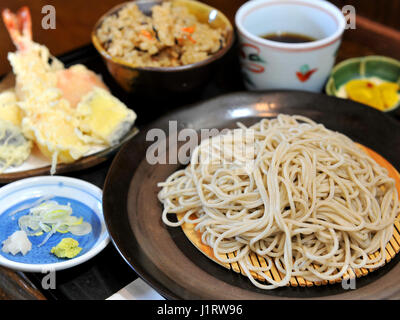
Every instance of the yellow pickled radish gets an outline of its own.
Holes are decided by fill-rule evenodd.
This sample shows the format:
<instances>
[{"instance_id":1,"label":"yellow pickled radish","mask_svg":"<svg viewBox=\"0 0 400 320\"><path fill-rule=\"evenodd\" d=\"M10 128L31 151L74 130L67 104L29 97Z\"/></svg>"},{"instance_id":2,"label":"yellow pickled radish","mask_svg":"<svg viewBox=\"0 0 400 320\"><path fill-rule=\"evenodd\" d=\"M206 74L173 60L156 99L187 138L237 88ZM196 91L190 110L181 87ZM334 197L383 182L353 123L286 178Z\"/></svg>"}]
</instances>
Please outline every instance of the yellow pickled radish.
<instances>
[{"instance_id":1,"label":"yellow pickled radish","mask_svg":"<svg viewBox=\"0 0 400 320\"><path fill-rule=\"evenodd\" d=\"M386 82L379 85L379 88L385 109L390 109L396 105L399 99L398 91L400 89L398 84L396 83Z\"/></svg>"},{"instance_id":2,"label":"yellow pickled radish","mask_svg":"<svg viewBox=\"0 0 400 320\"><path fill-rule=\"evenodd\" d=\"M400 88L397 83L389 82L384 82L380 84L367 79L356 79L348 82L345 86L346 92L349 98L354 101L368 105L382 111L388 110L392 108L397 104L399 100L399 96L398 92Z\"/></svg>"},{"instance_id":3,"label":"yellow pickled radish","mask_svg":"<svg viewBox=\"0 0 400 320\"><path fill-rule=\"evenodd\" d=\"M382 110L384 109L384 105L382 100L380 91L377 85L370 81L366 80L356 79L358 80L352 80L347 83L345 87L347 94L351 100L368 105L377 109Z\"/></svg>"}]
</instances>

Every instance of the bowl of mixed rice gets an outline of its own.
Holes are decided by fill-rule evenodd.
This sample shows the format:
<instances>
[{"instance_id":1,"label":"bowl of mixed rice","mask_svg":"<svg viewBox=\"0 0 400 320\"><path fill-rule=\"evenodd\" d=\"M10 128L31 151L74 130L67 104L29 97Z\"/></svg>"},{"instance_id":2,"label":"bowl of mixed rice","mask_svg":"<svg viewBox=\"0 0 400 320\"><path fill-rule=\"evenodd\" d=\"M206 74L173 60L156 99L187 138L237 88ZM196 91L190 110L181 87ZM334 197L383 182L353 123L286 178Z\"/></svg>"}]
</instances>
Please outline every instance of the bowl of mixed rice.
<instances>
[{"instance_id":1,"label":"bowl of mixed rice","mask_svg":"<svg viewBox=\"0 0 400 320\"><path fill-rule=\"evenodd\" d=\"M232 46L234 34L232 25L226 16L218 10L198 1L190 0L137 0L123 3L113 8L100 18L92 31L92 41L95 47L105 62L109 71L116 81L128 92L155 93L167 92L172 93L187 92L206 84L216 67Z\"/></svg>"}]
</instances>

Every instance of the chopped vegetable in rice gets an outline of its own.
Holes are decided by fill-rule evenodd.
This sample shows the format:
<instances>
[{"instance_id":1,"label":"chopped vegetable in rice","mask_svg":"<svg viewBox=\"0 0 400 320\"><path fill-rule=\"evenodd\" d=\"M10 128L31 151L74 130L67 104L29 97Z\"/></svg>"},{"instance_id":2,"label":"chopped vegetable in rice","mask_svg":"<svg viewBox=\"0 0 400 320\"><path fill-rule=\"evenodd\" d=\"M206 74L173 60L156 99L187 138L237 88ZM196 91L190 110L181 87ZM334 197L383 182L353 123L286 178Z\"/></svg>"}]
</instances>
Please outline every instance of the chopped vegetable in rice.
<instances>
[{"instance_id":1,"label":"chopped vegetable in rice","mask_svg":"<svg viewBox=\"0 0 400 320\"><path fill-rule=\"evenodd\" d=\"M153 7L151 17L143 14L135 3L130 3L115 14L106 17L97 32L99 40L110 55L138 67L170 67L191 64L204 60L221 49L226 43L226 31L222 29L212 28L208 24L199 22L197 18L185 7L176 5L167 1Z\"/></svg>"}]
</instances>

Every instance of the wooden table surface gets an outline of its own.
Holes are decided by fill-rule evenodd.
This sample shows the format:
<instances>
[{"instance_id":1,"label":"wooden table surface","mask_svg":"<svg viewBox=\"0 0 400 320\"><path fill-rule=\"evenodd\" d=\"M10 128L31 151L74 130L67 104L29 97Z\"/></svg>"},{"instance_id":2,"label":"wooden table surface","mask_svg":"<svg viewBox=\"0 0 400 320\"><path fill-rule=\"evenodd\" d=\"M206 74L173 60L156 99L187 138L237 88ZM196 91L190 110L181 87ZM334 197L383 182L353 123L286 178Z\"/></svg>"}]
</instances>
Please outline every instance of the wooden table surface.
<instances>
[{"instance_id":1,"label":"wooden table surface","mask_svg":"<svg viewBox=\"0 0 400 320\"><path fill-rule=\"evenodd\" d=\"M83 1L61 0L2 0L0 8L8 7L14 11L24 5L29 5L33 18L33 29L35 41L45 44L54 55L59 55L90 42L90 33L93 25L102 14L115 5L121 2L121 0L87 0ZM384 55L400 59L400 31L378 23L361 16L357 16L357 29L346 31L338 57L338 61L353 57L375 54ZM23 274L0 267L0 299L44 299L44 297ZM6 58L8 50L13 52L14 48L3 25L0 26L0 75L10 71L10 67ZM232 20L237 9L245 0L207 0L206 2L222 10ZM53 5L56 9L56 30L44 30L41 26L41 20L44 15L41 12L43 5Z\"/></svg>"}]
</instances>

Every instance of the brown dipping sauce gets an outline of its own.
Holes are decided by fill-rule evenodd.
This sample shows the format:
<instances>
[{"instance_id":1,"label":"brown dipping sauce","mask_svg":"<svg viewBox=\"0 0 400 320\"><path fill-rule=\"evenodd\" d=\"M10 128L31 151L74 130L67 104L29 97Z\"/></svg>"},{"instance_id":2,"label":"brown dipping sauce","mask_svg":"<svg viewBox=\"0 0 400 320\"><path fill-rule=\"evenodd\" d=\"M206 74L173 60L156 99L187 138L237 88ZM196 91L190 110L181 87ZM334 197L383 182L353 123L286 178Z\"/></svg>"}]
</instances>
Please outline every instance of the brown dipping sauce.
<instances>
[{"instance_id":1,"label":"brown dipping sauce","mask_svg":"<svg viewBox=\"0 0 400 320\"><path fill-rule=\"evenodd\" d=\"M262 38L273 41L287 43L305 43L310 42L318 40L314 38L306 35L293 33L288 33L284 32L282 33L272 33L265 35L261 36L261 39Z\"/></svg>"}]
</instances>

